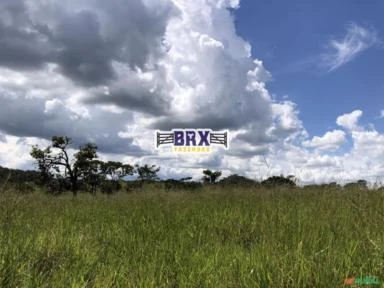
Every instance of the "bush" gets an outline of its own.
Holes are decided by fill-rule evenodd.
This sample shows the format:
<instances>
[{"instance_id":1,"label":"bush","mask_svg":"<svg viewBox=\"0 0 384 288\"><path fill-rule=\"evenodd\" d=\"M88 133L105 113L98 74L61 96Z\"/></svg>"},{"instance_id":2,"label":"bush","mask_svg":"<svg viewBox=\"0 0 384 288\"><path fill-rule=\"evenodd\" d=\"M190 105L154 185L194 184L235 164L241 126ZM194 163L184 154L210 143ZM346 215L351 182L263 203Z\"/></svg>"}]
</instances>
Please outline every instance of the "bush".
<instances>
[{"instance_id":1,"label":"bush","mask_svg":"<svg viewBox=\"0 0 384 288\"><path fill-rule=\"evenodd\" d=\"M135 180L137 181L129 181L125 182L125 188L126 192L130 193L133 192L137 191L142 189L143 185L143 181L139 181Z\"/></svg>"},{"instance_id":2,"label":"bush","mask_svg":"<svg viewBox=\"0 0 384 288\"><path fill-rule=\"evenodd\" d=\"M290 178L286 178L283 176L273 176L261 182L261 185L265 187L292 187L292 188L296 186L295 182L291 179Z\"/></svg>"},{"instance_id":3,"label":"bush","mask_svg":"<svg viewBox=\"0 0 384 288\"><path fill-rule=\"evenodd\" d=\"M119 191L121 189L121 185L118 181L114 181L106 180L108 181L103 181L100 187L101 192L105 194L112 194L115 192Z\"/></svg>"},{"instance_id":4,"label":"bush","mask_svg":"<svg viewBox=\"0 0 384 288\"><path fill-rule=\"evenodd\" d=\"M170 191L184 191L195 192L203 187L202 183L198 182L184 182L179 180L169 179L164 181L164 187L165 191L169 192Z\"/></svg>"},{"instance_id":5,"label":"bush","mask_svg":"<svg viewBox=\"0 0 384 288\"><path fill-rule=\"evenodd\" d=\"M36 188L33 183L29 182L21 182L16 184L16 190L18 193L25 194L30 194L35 192L36 190Z\"/></svg>"},{"instance_id":6,"label":"bush","mask_svg":"<svg viewBox=\"0 0 384 288\"><path fill-rule=\"evenodd\" d=\"M71 186L68 180L64 178L51 178L46 185L47 191L48 194L57 195L58 195L66 191L70 190Z\"/></svg>"},{"instance_id":7,"label":"bush","mask_svg":"<svg viewBox=\"0 0 384 288\"><path fill-rule=\"evenodd\" d=\"M236 186L237 187L248 187L246 188L258 186L260 184L256 181L236 174L233 174L223 179L219 182L220 184L226 187L228 186L232 187Z\"/></svg>"}]
</instances>

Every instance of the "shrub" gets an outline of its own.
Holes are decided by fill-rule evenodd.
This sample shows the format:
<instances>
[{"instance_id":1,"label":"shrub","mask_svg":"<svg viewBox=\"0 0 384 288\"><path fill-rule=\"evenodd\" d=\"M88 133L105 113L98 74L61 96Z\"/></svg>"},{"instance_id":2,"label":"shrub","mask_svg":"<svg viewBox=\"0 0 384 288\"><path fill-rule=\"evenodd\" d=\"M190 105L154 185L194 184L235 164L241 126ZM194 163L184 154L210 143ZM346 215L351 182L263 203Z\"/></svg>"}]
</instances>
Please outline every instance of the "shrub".
<instances>
[{"instance_id":1,"label":"shrub","mask_svg":"<svg viewBox=\"0 0 384 288\"><path fill-rule=\"evenodd\" d=\"M295 187L296 185L294 181L290 178L286 178L283 176L273 176L261 182L261 185L265 187Z\"/></svg>"}]
</instances>

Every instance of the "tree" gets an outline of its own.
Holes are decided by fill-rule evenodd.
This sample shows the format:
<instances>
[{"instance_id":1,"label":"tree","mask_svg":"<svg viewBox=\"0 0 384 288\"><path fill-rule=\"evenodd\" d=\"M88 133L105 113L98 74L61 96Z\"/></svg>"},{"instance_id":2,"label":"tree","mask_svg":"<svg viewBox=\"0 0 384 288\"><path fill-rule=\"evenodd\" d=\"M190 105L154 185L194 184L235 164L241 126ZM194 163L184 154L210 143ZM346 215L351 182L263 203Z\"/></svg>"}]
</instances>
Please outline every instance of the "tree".
<instances>
[{"instance_id":1,"label":"tree","mask_svg":"<svg viewBox=\"0 0 384 288\"><path fill-rule=\"evenodd\" d=\"M280 186L291 187L295 187L296 185L296 183L291 179L294 179L294 176L288 176L287 178L282 175L280 176L273 176L261 182L262 185L268 187L275 187Z\"/></svg>"},{"instance_id":2,"label":"tree","mask_svg":"<svg viewBox=\"0 0 384 288\"><path fill-rule=\"evenodd\" d=\"M358 180L357 183L359 187L361 190L365 190L368 189L368 182L366 180L360 179L362 180Z\"/></svg>"},{"instance_id":3,"label":"tree","mask_svg":"<svg viewBox=\"0 0 384 288\"><path fill-rule=\"evenodd\" d=\"M246 177L235 174L233 174L221 180L220 181L219 183L226 186L247 186L245 187L255 186L259 183L255 181Z\"/></svg>"},{"instance_id":4,"label":"tree","mask_svg":"<svg viewBox=\"0 0 384 288\"><path fill-rule=\"evenodd\" d=\"M133 175L134 171L134 167L128 164L124 164L120 162L113 161L110 161L102 163L101 168L101 173L111 180L117 182L121 180L123 178L129 175Z\"/></svg>"},{"instance_id":5,"label":"tree","mask_svg":"<svg viewBox=\"0 0 384 288\"><path fill-rule=\"evenodd\" d=\"M147 180L157 180L159 179L157 175L157 174L160 170L160 167L155 166L157 165L148 166L146 163L144 166L140 166L137 164L136 163L135 167L138 174L138 179L142 181Z\"/></svg>"},{"instance_id":6,"label":"tree","mask_svg":"<svg viewBox=\"0 0 384 288\"><path fill-rule=\"evenodd\" d=\"M134 167L128 164L124 164L120 162L114 161L109 161L107 162L102 162L101 165L101 172L100 172L104 181L103 182L102 188L103 192L111 193L115 190L118 190L120 187L120 181L125 177L129 175L133 175L134 173Z\"/></svg>"},{"instance_id":7,"label":"tree","mask_svg":"<svg viewBox=\"0 0 384 288\"><path fill-rule=\"evenodd\" d=\"M70 183L70 188L74 196L77 195L79 179L87 179L94 170L95 160L97 157L97 146L93 144L89 143L81 147L78 152L74 155L74 159L71 160L68 154L68 150L72 142L71 138L64 136L54 136L52 139L52 144L43 150L36 145L32 147L31 156L36 159L38 167L46 182L53 178L63 175L64 179L68 179ZM53 147L56 151L56 153L52 149Z\"/></svg>"},{"instance_id":8,"label":"tree","mask_svg":"<svg viewBox=\"0 0 384 288\"><path fill-rule=\"evenodd\" d=\"M208 169L202 171L204 175L202 179L205 183L215 183L222 174L222 172L220 171L212 171Z\"/></svg>"},{"instance_id":9,"label":"tree","mask_svg":"<svg viewBox=\"0 0 384 288\"><path fill-rule=\"evenodd\" d=\"M83 170L81 178L84 184L86 184L89 188L91 194L94 195L96 194L96 190L99 185L103 182L105 177L101 174L103 162L99 160L95 159L95 160L88 161L87 165L83 164Z\"/></svg>"},{"instance_id":10,"label":"tree","mask_svg":"<svg viewBox=\"0 0 384 288\"><path fill-rule=\"evenodd\" d=\"M350 189L363 190L367 190L368 188L368 184L366 180L357 180L359 181L355 182L348 183L344 185L344 189Z\"/></svg>"}]
</instances>

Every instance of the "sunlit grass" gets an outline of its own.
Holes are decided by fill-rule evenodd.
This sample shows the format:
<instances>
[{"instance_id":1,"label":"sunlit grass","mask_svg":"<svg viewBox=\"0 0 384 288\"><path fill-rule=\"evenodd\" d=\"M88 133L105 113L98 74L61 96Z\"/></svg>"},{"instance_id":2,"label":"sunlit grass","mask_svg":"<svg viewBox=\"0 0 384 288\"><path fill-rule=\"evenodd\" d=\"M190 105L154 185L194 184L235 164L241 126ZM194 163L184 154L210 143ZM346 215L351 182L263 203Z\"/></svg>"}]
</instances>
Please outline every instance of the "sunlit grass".
<instances>
[{"instance_id":1,"label":"sunlit grass","mask_svg":"<svg viewBox=\"0 0 384 288\"><path fill-rule=\"evenodd\" d=\"M16 197L14 193L0 193L0 287L328 287L343 287L343 282L346 277L374 275L384 280L384 193L377 191L330 191L318 189L272 190L247 190L210 187L199 193L166 193L150 187L141 193L121 194L110 196L81 194L74 200L70 194L57 197L37 193Z\"/></svg>"}]
</instances>

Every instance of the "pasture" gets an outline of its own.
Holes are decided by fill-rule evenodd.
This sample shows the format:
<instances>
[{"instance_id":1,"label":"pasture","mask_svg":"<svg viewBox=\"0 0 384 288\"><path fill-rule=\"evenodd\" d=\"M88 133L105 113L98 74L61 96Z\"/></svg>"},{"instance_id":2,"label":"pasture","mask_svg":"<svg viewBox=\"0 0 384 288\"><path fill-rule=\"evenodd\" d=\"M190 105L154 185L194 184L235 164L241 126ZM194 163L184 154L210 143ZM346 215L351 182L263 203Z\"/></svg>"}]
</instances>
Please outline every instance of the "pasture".
<instances>
[{"instance_id":1,"label":"pasture","mask_svg":"<svg viewBox=\"0 0 384 288\"><path fill-rule=\"evenodd\" d=\"M123 192L108 196L100 194L94 196L80 193L75 199L69 194L58 196L46 195L40 191L25 195L19 195L13 191L1 191L0 200L0 287L312 287L343 287L343 282L347 277L374 275L384 280L384 192L380 190L301 188L288 189L224 188L212 185L193 193L182 191L165 192L154 186L144 187L142 191L129 193Z\"/></svg>"}]
</instances>

